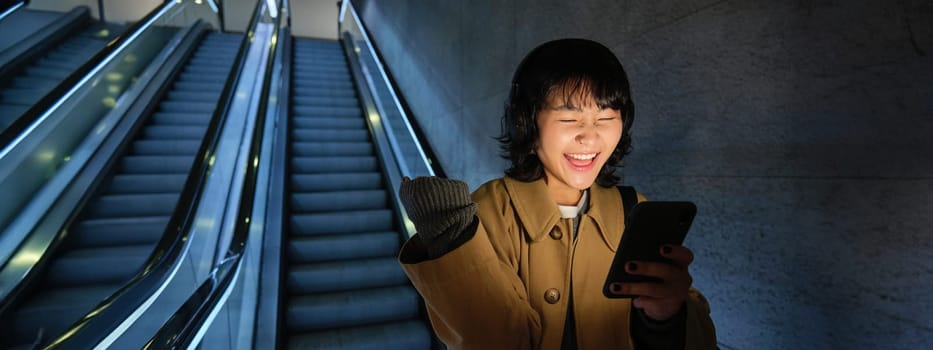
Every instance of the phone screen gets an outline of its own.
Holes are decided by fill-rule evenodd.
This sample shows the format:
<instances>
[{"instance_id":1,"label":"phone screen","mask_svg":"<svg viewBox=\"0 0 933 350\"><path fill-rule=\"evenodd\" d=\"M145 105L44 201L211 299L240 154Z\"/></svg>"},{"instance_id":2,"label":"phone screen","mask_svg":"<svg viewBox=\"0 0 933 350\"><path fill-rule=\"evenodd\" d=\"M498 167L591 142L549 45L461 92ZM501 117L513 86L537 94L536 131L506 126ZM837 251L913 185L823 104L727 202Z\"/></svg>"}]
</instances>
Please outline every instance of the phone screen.
<instances>
[{"instance_id":1,"label":"phone screen","mask_svg":"<svg viewBox=\"0 0 933 350\"><path fill-rule=\"evenodd\" d=\"M619 283L630 282L658 282L656 278L626 273L625 264L630 261L671 262L660 254L660 247L667 244L680 246L683 242L696 214L696 207L692 202L656 201L639 202L627 216L625 228L604 286L604 295L611 298L627 298L635 297L631 295L617 294Z\"/></svg>"}]
</instances>

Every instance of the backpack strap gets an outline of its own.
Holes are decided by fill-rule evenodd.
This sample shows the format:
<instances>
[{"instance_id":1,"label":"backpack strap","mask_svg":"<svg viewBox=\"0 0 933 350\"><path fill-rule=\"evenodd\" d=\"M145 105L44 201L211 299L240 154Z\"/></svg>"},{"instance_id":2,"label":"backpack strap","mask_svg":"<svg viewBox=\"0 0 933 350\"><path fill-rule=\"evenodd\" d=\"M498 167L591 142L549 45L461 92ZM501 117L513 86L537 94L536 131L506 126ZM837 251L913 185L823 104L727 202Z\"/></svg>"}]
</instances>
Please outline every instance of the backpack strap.
<instances>
[{"instance_id":1,"label":"backpack strap","mask_svg":"<svg viewBox=\"0 0 933 350\"><path fill-rule=\"evenodd\" d=\"M635 205L636 205L638 200L636 190L631 186L617 186L618 189L621 195L624 212L626 216L625 219L627 225L627 216Z\"/></svg>"}]
</instances>

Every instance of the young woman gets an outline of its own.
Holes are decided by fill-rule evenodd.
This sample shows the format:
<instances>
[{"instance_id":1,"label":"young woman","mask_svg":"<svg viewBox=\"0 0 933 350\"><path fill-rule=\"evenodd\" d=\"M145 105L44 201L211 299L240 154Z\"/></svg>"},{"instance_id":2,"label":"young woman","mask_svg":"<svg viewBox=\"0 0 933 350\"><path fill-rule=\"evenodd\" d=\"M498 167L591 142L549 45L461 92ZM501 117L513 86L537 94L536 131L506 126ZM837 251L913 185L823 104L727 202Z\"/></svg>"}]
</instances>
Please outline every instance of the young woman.
<instances>
[{"instance_id":1,"label":"young woman","mask_svg":"<svg viewBox=\"0 0 933 350\"><path fill-rule=\"evenodd\" d=\"M484 184L470 196L465 182L426 176L402 182L401 198L418 233L404 245L399 257L404 269L425 300L435 332L450 349L716 349L715 333L706 300L694 289L688 267L694 258L690 250L682 246L657 247L673 264L636 262L625 265L630 273L661 278L661 283L631 283L623 285L621 293L639 295L633 299L614 299L603 296L603 285L624 228L623 205L614 170L631 148L630 130L635 115L627 78L619 61L608 48L589 40L565 39L545 43L530 52L515 71L500 138L505 157L512 162L504 177Z\"/></svg>"}]
</instances>

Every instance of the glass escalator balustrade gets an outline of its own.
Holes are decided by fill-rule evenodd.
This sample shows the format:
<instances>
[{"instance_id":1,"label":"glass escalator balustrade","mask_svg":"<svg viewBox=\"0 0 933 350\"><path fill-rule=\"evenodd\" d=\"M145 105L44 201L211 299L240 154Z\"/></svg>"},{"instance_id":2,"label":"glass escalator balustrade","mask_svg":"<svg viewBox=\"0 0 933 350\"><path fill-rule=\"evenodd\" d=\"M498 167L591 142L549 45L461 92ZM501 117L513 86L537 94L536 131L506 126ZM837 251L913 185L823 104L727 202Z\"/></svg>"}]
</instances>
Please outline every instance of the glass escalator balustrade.
<instances>
[{"instance_id":1,"label":"glass escalator balustrade","mask_svg":"<svg viewBox=\"0 0 933 350\"><path fill-rule=\"evenodd\" d=\"M14 315L15 323L10 338L17 344L32 343L41 332L47 341L55 337L136 275L166 229L169 217L174 210L179 196L233 62L242 36L233 34L208 33L158 107L121 157L103 185L69 229L70 234L57 252L32 296L19 305ZM51 313L59 317L48 317Z\"/></svg>"}]
</instances>

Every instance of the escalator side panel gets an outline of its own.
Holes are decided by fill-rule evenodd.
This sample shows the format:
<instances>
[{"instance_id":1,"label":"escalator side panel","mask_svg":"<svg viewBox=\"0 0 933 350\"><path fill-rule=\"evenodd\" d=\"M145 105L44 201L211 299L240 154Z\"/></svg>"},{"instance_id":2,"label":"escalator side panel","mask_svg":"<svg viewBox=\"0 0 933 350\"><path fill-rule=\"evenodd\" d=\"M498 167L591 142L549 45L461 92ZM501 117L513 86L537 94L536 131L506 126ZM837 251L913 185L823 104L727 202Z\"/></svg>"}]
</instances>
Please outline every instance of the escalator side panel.
<instances>
[{"instance_id":1,"label":"escalator side panel","mask_svg":"<svg viewBox=\"0 0 933 350\"><path fill-rule=\"evenodd\" d=\"M95 195L82 210L74 224L68 228L69 234L56 252L40 279L35 293L19 304L14 312L14 327L11 346L33 343L39 334L44 334L40 343L45 343L54 338L137 275L166 230L169 217L174 211L186 177L190 171L199 145L204 136L213 108L205 109L203 105L216 106L223 84L196 84L202 81L223 82L233 64L242 35L210 33L204 37L194 56L207 58L196 63L186 62L186 69L191 72L203 72L202 76L179 76L154 113L150 116L125 153L120 156ZM190 93L196 98L175 98ZM58 317L40 317L44 314L52 313ZM216 50L220 46L233 49ZM181 109L179 113L165 111Z\"/></svg>"}]
</instances>

